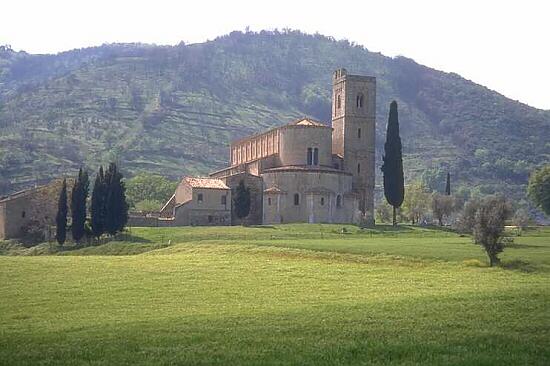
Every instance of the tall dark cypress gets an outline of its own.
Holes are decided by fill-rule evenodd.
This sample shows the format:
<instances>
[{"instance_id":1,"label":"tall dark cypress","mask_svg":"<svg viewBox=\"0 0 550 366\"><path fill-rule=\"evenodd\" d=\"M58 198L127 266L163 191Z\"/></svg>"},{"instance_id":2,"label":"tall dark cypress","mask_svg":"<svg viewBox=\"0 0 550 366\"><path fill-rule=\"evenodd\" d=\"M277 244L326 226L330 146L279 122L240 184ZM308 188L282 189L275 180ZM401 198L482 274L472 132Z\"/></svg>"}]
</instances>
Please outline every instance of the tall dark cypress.
<instances>
[{"instance_id":1,"label":"tall dark cypress","mask_svg":"<svg viewBox=\"0 0 550 366\"><path fill-rule=\"evenodd\" d=\"M445 194L449 196L451 195L451 185L450 178L450 174L448 171L446 179L446 183Z\"/></svg>"},{"instance_id":2,"label":"tall dark cypress","mask_svg":"<svg viewBox=\"0 0 550 366\"><path fill-rule=\"evenodd\" d=\"M116 182L115 185L115 194L117 205L116 215L117 217L117 231L122 232L126 226L128 219L128 214L129 206L126 199L126 189L122 174L117 169L117 175L114 177Z\"/></svg>"},{"instance_id":3,"label":"tall dark cypress","mask_svg":"<svg viewBox=\"0 0 550 366\"><path fill-rule=\"evenodd\" d=\"M234 208L236 216L240 219L242 219L248 216L250 212L250 206L251 202L250 197L250 188L245 186L244 182L242 179L237 186L233 200Z\"/></svg>"},{"instance_id":4,"label":"tall dark cypress","mask_svg":"<svg viewBox=\"0 0 550 366\"><path fill-rule=\"evenodd\" d=\"M386 141L384 147L383 165L382 168L383 175L384 193L387 201L393 208L393 225L397 226L396 213L396 209L400 207L404 199L404 181L402 155L402 146L399 131L398 113L396 100L390 104L389 120L388 118Z\"/></svg>"},{"instance_id":5,"label":"tall dark cypress","mask_svg":"<svg viewBox=\"0 0 550 366\"><path fill-rule=\"evenodd\" d=\"M56 238L58 243L62 246L66 239L67 214L68 210L67 205L67 188L66 181L64 178L58 201L58 208L56 218Z\"/></svg>"},{"instance_id":6,"label":"tall dark cypress","mask_svg":"<svg viewBox=\"0 0 550 366\"><path fill-rule=\"evenodd\" d=\"M91 218L92 234L98 239L105 231L104 221L105 219L105 192L106 194L105 179L103 169L103 167L100 167L95 180L92 194L91 209Z\"/></svg>"},{"instance_id":7,"label":"tall dark cypress","mask_svg":"<svg viewBox=\"0 0 550 366\"><path fill-rule=\"evenodd\" d=\"M78 177L75 182L72 193L71 202L72 226L71 225L73 239L78 242L85 234L86 210L86 202L89 190L89 181L87 172L82 170L82 167L79 171Z\"/></svg>"},{"instance_id":8,"label":"tall dark cypress","mask_svg":"<svg viewBox=\"0 0 550 366\"><path fill-rule=\"evenodd\" d=\"M112 235L123 230L128 220L128 205L126 201L125 191L125 187L122 174L119 172L115 163L111 163L105 175L105 184L106 188L105 203L105 231Z\"/></svg>"}]
</instances>

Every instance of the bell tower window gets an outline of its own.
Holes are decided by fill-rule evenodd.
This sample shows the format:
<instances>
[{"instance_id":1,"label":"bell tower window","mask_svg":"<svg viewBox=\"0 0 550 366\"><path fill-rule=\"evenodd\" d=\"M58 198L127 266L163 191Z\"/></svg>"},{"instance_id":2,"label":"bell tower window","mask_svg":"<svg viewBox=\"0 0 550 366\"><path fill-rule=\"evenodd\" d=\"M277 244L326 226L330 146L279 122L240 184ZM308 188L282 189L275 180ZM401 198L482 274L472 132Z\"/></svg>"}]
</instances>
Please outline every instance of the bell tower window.
<instances>
[{"instance_id":1,"label":"bell tower window","mask_svg":"<svg viewBox=\"0 0 550 366\"><path fill-rule=\"evenodd\" d=\"M341 108L341 96L339 95L337 95L336 108L339 109Z\"/></svg>"},{"instance_id":2,"label":"bell tower window","mask_svg":"<svg viewBox=\"0 0 550 366\"><path fill-rule=\"evenodd\" d=\"M357 132L357 136L359 140L361 137L361 128L358 128Z\"/></svg>"},{"instance_id":3,"label":"bell tower window","mask_svg":"<svg viewBox=\"0 0 550 366\"><path fill-rule=\"evenodd\" d=\"M313 165L319 165L319 152L318 148L314 148L313 151Z\"/></svg>"},{"instance_id":4,"label":"bell tower window","mask_svg":"<svg viewBox=\"0 0 550 366\"><path fill-rule=\"evenodd\" d=\"M363 94L358 94L356 100L356 107L358 108L362 108L364 103L364 98Z\"/></svg>"},{"instance_id":5,"label":"bell tower window","mask_svg":"<svg viewBox=\"0 0 550 366\"><path fill-rule=\"evenodd\" d=\"M308 148L307 151L307 165L309 166L313 164L313 157L312 148Z\"/></svg>"}]
</instances>

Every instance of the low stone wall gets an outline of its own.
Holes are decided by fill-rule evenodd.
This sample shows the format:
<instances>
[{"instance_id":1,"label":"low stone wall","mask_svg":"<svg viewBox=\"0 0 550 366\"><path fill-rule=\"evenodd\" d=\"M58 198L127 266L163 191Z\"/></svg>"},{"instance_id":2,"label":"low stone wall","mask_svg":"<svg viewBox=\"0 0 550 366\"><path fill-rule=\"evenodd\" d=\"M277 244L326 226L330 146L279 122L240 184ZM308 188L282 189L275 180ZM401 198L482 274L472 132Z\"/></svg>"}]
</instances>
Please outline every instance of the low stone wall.
<instances>
[{"instance_id":1,"label":"low stone wall","mask_svg":"<svg viewBox=\"0 0 550 366\"><path fill-rule=\"evenodd\" d=\"M135 216L129 216L127 226L132 227L156 227L160 226L159 224L159 220L157 217Z\"/></svg>"}]
</instances>

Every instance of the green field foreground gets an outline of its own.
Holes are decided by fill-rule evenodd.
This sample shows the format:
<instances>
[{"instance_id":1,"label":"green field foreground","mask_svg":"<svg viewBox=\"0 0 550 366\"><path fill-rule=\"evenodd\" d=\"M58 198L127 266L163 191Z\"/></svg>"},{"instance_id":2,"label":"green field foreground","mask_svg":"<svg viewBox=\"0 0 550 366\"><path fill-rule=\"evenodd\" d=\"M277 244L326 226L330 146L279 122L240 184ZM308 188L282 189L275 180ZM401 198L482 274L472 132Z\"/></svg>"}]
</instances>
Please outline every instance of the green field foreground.
<instances>
[{"instance_id":1,"label":"green field foreground","mask_svg":"<svg viewBox=\"0 0 550 366\"><path fill-rule=\"evenodd\" d=\"M161 228L133 228L124 240L81 249L75 248L59 251L48 244L28 249L9 242L0 243L0 349L0 365L75 364L110 365L284 365L395 365L435 364L444 365L550 365L550 229L528 230L504 251L502 268L488 268L485 254L466 237L436 229L379 227L375 230L361 230L353 226L329 225L283 225L271 227Z\"/></svg>"}]
</instances>

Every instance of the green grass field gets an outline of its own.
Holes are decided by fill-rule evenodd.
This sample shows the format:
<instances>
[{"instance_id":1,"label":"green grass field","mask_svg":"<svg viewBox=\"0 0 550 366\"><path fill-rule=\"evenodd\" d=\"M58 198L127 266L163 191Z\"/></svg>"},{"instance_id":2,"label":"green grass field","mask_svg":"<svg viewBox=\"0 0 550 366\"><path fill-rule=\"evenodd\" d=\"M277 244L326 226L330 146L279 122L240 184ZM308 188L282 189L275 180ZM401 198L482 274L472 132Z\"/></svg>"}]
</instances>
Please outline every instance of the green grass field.
<instances>
[{"instance_id":1,"label":"green grass field","mask_svg":"<svg viewBox=\"0 0 550 366\"><path fill-rule=\"evenodd\" d=\"M344 365L348 364L401 365L431 364L448 365L550 365L550 229L530 229L502 254L503 268L489 268L484 253L470 238L435 229L381 227L363 231L348 225L344 234L341 225L286 225L271 227L165 228L133 228L123 241L111 242L99 246L59 250L46 243L29 249L10 242L0 242L0 364L181 365Z\"/></svg>"}]
</instances>

